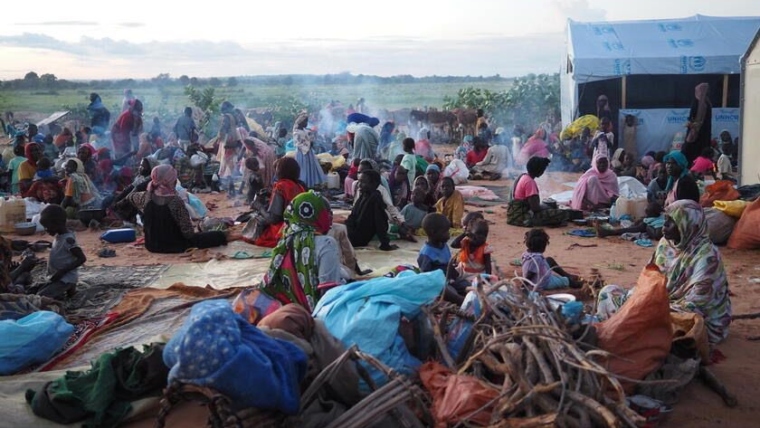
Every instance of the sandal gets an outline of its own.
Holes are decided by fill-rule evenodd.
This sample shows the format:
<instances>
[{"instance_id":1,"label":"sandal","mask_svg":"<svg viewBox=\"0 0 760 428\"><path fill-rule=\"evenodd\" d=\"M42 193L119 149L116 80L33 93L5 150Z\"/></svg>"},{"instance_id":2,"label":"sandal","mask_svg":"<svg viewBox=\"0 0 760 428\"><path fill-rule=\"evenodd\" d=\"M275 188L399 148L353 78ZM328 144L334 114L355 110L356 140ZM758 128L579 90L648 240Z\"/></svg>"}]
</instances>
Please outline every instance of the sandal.
<instances>
[{"instance_id":1,"label":"sandal","mask_svg":"<svg viewBox=\"0 0 760 428\"><path fill-rule=\"evenodd\" d=\"M116 251L112 249L108 248L103 248L96 254L100 257L105 258L111 258L116 256Z\"/></svg>"}]
</instances>

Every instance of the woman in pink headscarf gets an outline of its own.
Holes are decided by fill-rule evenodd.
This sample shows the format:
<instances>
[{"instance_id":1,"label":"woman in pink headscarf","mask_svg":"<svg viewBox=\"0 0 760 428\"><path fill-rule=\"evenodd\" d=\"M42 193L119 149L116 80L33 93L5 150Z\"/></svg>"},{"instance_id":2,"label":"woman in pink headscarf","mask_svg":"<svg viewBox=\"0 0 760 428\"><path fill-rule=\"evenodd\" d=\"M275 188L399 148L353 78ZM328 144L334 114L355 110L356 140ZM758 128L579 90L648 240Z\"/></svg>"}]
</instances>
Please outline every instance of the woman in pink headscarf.
<instances>
[{"instance_id":1,"label":"woman in pink headscarf","mask_svg":"<svg viewBox=\"0 0 760 428\"><path fill-rule=\"evenodd\" d=\"M171 165L158 165L151 171L151 180L145 192L135 192L127 196L127 200L139 210L144 224L145 242L145 247L148 251L156 253L181 253L190 248L207 248L226 245L228 241L226 234L220 231L215 231L196 233L184 202L176 192L177 172Z\"/></svg>"},{"instance_id":2,"label":"woman in pink headscarf","mask_svg":"<svg viewBox=\"0 0 760 428\"><path fill-rule=\"evenodd\" d=\"M578 210L593 210L605 206L610 206L614 198L619 195L619 191L617 177L613 171L609 168L609 162L606 150L600 150L595 153L591 168L584 173L580 178L574 190L571 202L571 208Z\"/></svg>"},{"instance_id":3,"label":"woman in pink headscarf","mask_svg":"<svg viewBox=\"0 0 760 428\"><path fill-rule=\"evenodd\" d=\"M527 165L528 160L532 157L536 156L538 157L549 158L550 154L546 141L546 132L543 128L539 128L527 141L523 146L518 155L516 156L515 161L519 166Z\"/></svg>"}]
</instances>

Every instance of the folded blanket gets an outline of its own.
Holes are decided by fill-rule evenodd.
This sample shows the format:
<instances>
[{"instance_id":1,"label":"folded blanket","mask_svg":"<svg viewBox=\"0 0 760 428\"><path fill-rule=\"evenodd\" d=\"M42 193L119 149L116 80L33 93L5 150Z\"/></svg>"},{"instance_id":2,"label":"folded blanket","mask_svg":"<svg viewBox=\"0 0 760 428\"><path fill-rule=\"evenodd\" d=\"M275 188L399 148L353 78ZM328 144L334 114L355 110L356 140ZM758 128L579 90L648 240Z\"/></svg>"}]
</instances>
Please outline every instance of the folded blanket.
<instances>
[{"instance_id":1,"label":"folded blanket","mask_svg":"<svg viewBox=\"0 0 760 428\"><path fill-rule=\"evenodd\" d=\"M273 409L289 414L297 414L300 403L300 391L299 384L307 370L307 356L299 347L285 341L270 338L233 311L229 302L222 300L209 300L194 305L189 316L183 325L166 346L163 357L166 365L170 367L169 382L176 381L212 388L227 396L238 409L248 408Z\"/></svg>"}]
</instances>

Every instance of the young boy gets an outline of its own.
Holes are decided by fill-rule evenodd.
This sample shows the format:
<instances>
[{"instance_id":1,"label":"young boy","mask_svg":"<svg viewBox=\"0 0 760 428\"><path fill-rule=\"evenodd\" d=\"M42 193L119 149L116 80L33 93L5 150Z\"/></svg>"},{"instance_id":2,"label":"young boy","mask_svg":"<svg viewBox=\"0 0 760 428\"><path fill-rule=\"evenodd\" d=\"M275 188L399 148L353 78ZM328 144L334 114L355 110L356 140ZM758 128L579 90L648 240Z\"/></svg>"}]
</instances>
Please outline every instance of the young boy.
<instances>
[{"instance_id":1,"label":"young boy","mask_svg":"<svg viewBox=\"0 0 760 428\"><path fill-rule=\"evenodd\" d=\"M381 182L380 175L377 171L371 169L363 172L359 176L357 189L360 193L345 223L351 244L355 247L366 246L374 236L377 236L381 244L379 249L385 251L398 249L397 245L391 245L387 232L388 228L388 217L386 213L386 204L378 188Z\"/></svg>"},{"instance_id":2,"label":"young boy","mask_svg":"<svg viewBox=\"0 0 760 428\"><path fill-rule=\"evenodd\" d=\"M430 208L424 203L426 195L425 189L417 188L413 190L412 195L411 204L407 204L400 212L404 217L407 225L413 230L416 230L422 227L422 222L425 216L430 212Z\"/></svg>"},{"instance_id":3,"label":"young boy","mask_svg":"<svg viewBox=\"0 0 760 428\"><path fill-rule=\"evenodd\" d=\"M451 247L456 249L461 248L461 244L462 240L468 236L468 233L472 232L471 225L472 227L473 222L479 219L482 220L484 219L483 213L481 211L469 212L463 219L461 226L464 231L451 242Z\"/></svg>"},{"instance_id":4,"label":"young boy","mask_svg":"<svg viewBox=\"0 0 760 428\"><path fill-rule=\"evenodd\" d=\"M569 287L574 288L580 288L582 284L577 276L568 273L558 265L553 258L544 258L544 253L549 242L549 236L543 229L535 228L526 232L524 241L527 249L522 256L522 274L525 279L529 281L526 285L534 288L535 291L539 291L550 290Z\"/></svg>"},{"instance_id":5,"label":"young boy","mask_svg":"<svg viewBox=\"0 0 760 428\"><path fill-rule=\"evenodd\" d=\"M436 212L444 215L449 221L451 225L460 225L464 212L464 200L462 194L455 189L455 185L453 179L450 177L445 177L441 179L441 191L442 197L435 203Z\"/></svg>"},{"instance_id":6,"label":"young boy","mask_svg":"<svg viewBox=\"0 0 760 428\"><path fill-rule=\"evenodd\" d=\"M42 284L36 294L58 300L74 294L78 280L78 268L86 262L86 257L77 243L75 233L66 228L66 211L60 206L51 204L44 208L40 214L40 223L50 235L54 236L54 241L50 250L47 267L47 272L50 276L47 283Z\"/></svg>"},{"instance_id":7,"label":"young boy","mask_svg":"<svg viewBox=\"0 0 760 428\"><path fill-rule=\"evenodd\" d=\"M730 142L723 142L721 149L721 153L718 159L717 164L717 178L721 180L728 180L735 181L735 178L733 176L733 171L731 157L731 153L732 147Z\"/></svg>"},{"instance_id":8,"label":"young boy","mask_svg":"<svg viewBox=\"0 0 760 428\"><path fill-rule=\"evenodd\" d=\"M447 274L449 280L444 295L446 300L459 305L463 302L466 291L467 281L456 281L457 272L449 269L449 265L451 260L451 254L448 244L450 223L446 217L437 213L431 213L426 215L422 222L422 226L427 236L427 241L420 250L417 262L421 272L430 272L436 270L441 270Z\"/></svg>"}]
</instances>

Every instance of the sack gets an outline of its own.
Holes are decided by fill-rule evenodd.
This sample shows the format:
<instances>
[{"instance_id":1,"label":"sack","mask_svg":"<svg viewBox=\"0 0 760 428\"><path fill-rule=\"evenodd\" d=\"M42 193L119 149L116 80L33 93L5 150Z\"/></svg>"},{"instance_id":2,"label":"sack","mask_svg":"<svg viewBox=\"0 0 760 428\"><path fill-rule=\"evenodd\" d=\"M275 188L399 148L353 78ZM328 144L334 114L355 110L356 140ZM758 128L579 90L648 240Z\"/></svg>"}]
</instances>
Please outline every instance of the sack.
<instances>
[{"instance_id":1,"label":"sack","mask_svg":"<svg viewBox=\"0 0 760 428\"><path fill-rule=\"evenodd\" d=\"M712 207L714 201L732 201L740 198L740 194L734 187L734 183L728 180L720 180L706 187L704 192L700 198L700 204L704 207Z\"/></svg>"},{"instance_id":2,"label":"sack","mask_svg":"<svg viewBox=\"0 0 760 428\"><path fill-rule=\"evenodd\" d=\"M443 177L451 177L454 181L455 185L466 183L468 179L469 175L469 171L465 163L458 159L453 159L446 167L443 172Z\"/></svg>"},{"instance_id":3,"label":"sack","mask_svg":"<svg viewBox=\"0 0 760 428\"><path fill-rule=\"evenodd\" d=\"M453 373L438 362L427 362L420 367L419 374L420 380L433 399L432 412L437 426L447 426L456 424L461 422L463 418L469 416L469 422L482 426L489 425L496 399L499 395L499 390L487 384L481 380L471 375L460 375ZM473 415L478 409L483 409Z\"/></svg>"},{"instance_id":4,"label":"sack","mask_svg":"<svg viewBox=\"0 0 760 428\"><path fill-rule=\"evenodd\" d=\"M757 226L760 224L760 199L757 199L746 207L735 227L727 243L727 247L733 249L751 249L760 248L760 227Z\"/></svg>"},{"instance_id":5,"label":"sack","mask_svg":"<svg viewBox=\"0 0 760 428\"><path fill-rule=\"evenodd\" d=\"M659 367L669 354L673 336L672 332L668 292L666 288L666 278L655 265L651 264L641 272L635 290L615 314L603 322L596 324L598 336L598 347L614 355L607 360L605 365L608 370L618 375L637 380L643 379ZM620 381L628 394L636 387L634 383Z\"/></svg>"},{"instance_id":6,"label":"sack","mask_svg":"<svg viewBox=\"0 0 760 428\"><path fill-rule=\"evenodd\" d=\"M692 126L689 130L687 134L686 139L685 141L688 143L692 143L696 141L698 136L699 131L699 127Z\"/></svg>"},{"instance_id":7,"label":"sack","mask_svg":"<svg viewBox=\"0 0 760 428\"><path fill-rule=\"evenodd\" d=\"M258 213L253 213L250 218L246 223L241 233L246 242L252 243L258 240L261 236L266 226L263 221L263 217Z\"/></svg>"},{"instance_id":8,"label":"sack","mask_svg":"<svg viewBox=\"0 0 760 428\"><path fill-rule=\"evenodd\" d=\"M749 203L743 200L735 200L729 201L717 200L713 202L713 207L718 210L729 216L739 219L741 218L744 211Z\"/></svg>"},{"instance_id":9,"label":"sack","mask_svg":"<svg viewBox=\"0 0 760 428\"><path fill-rule=\"evenodd\" d=\"M726 243L730 237L734 229L737 220L721 211L714 208L704 208L705 219L707 223L710 240L717 245L722 245Z\"/></svg>"}]
</instances>

